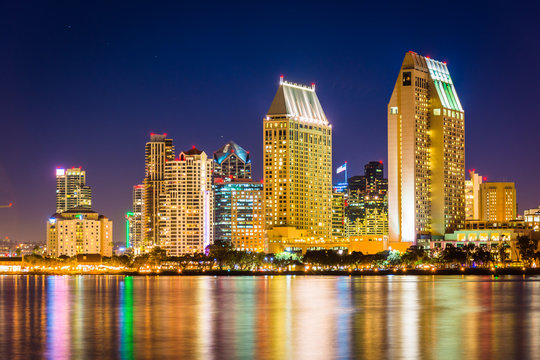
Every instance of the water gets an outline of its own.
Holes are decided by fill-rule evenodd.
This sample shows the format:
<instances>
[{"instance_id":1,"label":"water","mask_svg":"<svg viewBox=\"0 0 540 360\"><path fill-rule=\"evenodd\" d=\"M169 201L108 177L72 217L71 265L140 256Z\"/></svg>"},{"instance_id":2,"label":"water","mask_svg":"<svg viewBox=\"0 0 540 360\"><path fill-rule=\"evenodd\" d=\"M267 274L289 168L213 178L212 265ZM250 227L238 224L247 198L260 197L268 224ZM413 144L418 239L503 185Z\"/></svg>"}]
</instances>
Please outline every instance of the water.
<instances>
[{"instance_id":1,"label":"water","mask_svg":"<svg viewBox=\"0 0 540 360\"><path fill-rule=\"evenodd\" d=\"M50 359L141 358L230 359L340 359L356 358L377 359L531 359L540 357L540 278L453 276L326 277L281 276L271 277L134 277L112 276L0 276L0 359L46 358Z\"/></svg>"}]
</instances>

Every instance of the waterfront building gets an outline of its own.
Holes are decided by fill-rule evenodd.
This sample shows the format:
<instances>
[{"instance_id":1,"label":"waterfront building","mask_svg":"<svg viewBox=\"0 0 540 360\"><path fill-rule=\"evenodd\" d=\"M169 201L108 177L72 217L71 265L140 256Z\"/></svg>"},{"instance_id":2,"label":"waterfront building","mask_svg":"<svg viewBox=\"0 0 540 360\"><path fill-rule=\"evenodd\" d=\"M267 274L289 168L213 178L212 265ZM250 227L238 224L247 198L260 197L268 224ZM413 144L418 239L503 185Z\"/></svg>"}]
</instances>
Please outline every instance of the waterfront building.
<instances>
[{"instance_id":1,"label":"waterfront building","mask_svg":"<svg viewBox=\"0 0 540 360\"><path fill-rule=\"evenodd\" d=\"M327 119L315 91L315 86L304 86L284 81L282 76L279 87L264 120L263 130L264 140L264 173L266 224L268 238L270 243L289 244L285 247L293 248L296 242L318 243L326 241L331 238L332 220L331 200L332 188L332 128Z\"/></svg>"},{"instance_id":2,"label":"waterfront building","mask_svg":"<svg viewBox=\"0 0 540 360\"><path fill-rule=\"evenodd\" d=\"M491 221L508 221L516 219L517 215L516 193L515 184L512 182L484 182L479 186L480 220Z\"/></svg>"},{"instance_id":3,"label":"waterfront building","mask_svg":"<svg viewBox=\"0 0 540 360\"><path fill-rule=\"evenodd\" d=\"M112 256L113 242L113 222L103 215L89 209L81 207L77 207L69 210L53 214L47 222L47 256L58 257L63 255L71 257L80 254L99 254L103 256Z\"/></svg>"},{"instance_id":4,"label":"waterfront building","mask_svg":"<svg viewBox=\"0 0 540 360\"><path fill-rule=\"evenodd\" d=\"M91 188L86 185L86 172L80 168L73 167L72 169L56 168L56 212L59 213L77 207L87 209L91 209L91 201L92 195Z\"/></svg>"},{"instance_id":5,"label":"waterfront building","mask_svg":"<svg viewBox=\"0 0 540 360\"><path fill-rule=\"evenodd\" d=\"M263 183L247 179L232 179L229 177L221 177L219 178L214 178L214 241L229 242L236 250L258 252L267 251L267 244L265 243L264 222L264 191Z\"/></svg>"},{"instance_id":6,"label":"waterfront building","mask_svg":"<svg viewBox=\"0 0 540 360\"><path fill-rule=\"evenodd\" d=\"M388 107L388 188L389 235L390 241L400 241L414 243L424 239L441 238L445 234L463 226L465 218L465 150L464 111L459 99L446 64L408 51L403 61Z\"/></svg>"},{"instance_id":7,"label":"waterfront building","mask_svg":"<svg viewBox=\"0 0 540 360\"><path fill-rule=\"evenodd\" d=\"M465 180L465 210L466 220L480 220L480 203L479 198L480 186L482 183L482 177L474 171L476 170L474 169L469 172L469 180Z\"/></svg>"},{"instance_id":8,"label":"waterfront building","mask_svg":"<svg viewBox=\"0 0 540 360\"><path fill-rule=\"evenodd\" d=\"M133 186L132 211L130 216L129 214L129 233L126 246L133 249L134 254L139 254L144 251L143 244L144 244L143 239L143 221L142 221L144 201L143 198L145 189L143 184Z\"/></svg>"},{"instance_id":9,"label":"waterfront building","mask_svg":"<svg viewBox=\"0 0 540 360\"><path fill-rule=\"evenodd\" d=\"M185 254L200 253L205 251L206 247L213 242L213 204L212 181L212 160L208 158L205 152L193 147L192 149L182 152L177 159L167 161L164 165L164 179L161 193L160 212L160 246L166 250L169 256L177 256Z\"/></svg>"},{"instance_id":10,"label":"waterfront building","mask_svg":"<svg viewBox=\"0 0 540 360\"><path fill-rule=\"evenodd\" d=\"M229 141L229 142L213 153L214 177L231 177L237 179L251 179L251 161L249 152L241 147L233 141Z\"/></svg>"},{"instance_id":11,"label":"waterfront building","mask_svg":"<svg viewBox=\"0 0 540 360\"><path fill-rule=\"evenodd\" d=\"M149 142L146 143L145 150L145 166L144 191L143 195L144 203L142 209L142 228L143 238L141 246L147 250L154 246L159 245L160 241L160 234L159 223L160 215L159 213L161 196L164 183L165 171L166 162L174 160L174 151L173 140L167 138L167 134L152 134Z\"/></svg>"},{"instance_id":12,"label":"waterfront building","mask_svg":"<svg viewBox=\"0 0 540 360\"><path fill-rule=\"evenodd\" d=\"M527 223L532 224L533 227L535 231L539 231L540 229L540 206L537 208L529 209L524 211L524 213L523 220Z\"/></svg>"}]
</instances>

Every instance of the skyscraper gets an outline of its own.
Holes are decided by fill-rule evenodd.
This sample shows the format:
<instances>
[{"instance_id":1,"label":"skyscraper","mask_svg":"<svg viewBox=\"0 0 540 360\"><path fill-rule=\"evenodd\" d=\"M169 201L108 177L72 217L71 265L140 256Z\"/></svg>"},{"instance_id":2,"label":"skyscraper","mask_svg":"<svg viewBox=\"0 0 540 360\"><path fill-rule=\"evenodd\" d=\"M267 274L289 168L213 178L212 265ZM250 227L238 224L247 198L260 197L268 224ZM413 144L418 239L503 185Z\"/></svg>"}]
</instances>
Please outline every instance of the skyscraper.
<instances>
[{"instance_id":1,"label":"skyscraper","mask_svg":"<svg viewBox=\"0 0 540 360\"><path fill-rule=\"evenodd\" d=\"M191 253L204 252L206 247L213 242L213 204L212 181L212 160L207 158L206 153L193 147L192 149L182 152L176 160L170 160L165 163L164 180L161 194L160 222L161 240L160 244L167 252L168 256L177 256Z\"/></svg>"},{"instance_id":2,"label":"skyscraper","mask_svg":"<svg viewBox=\"0 0 540 360\"><path fill-rule=\"evenodd\" d=\"M247 179L232 179L228 177L214 178L214 241L230 242L236 250L259 252L266 250L264 231L264 206L263 183Z\"/></svg>"},{"instance_id":3,"label":"skyscraper","mask_svg":"<svg viewBox=\"0 0 540 360\"><path fill-rule=\"evenodd\" d=\"M90 187L86 186L86 172L80 168L73 168L69 169L57 168L56 171L56 214L77 207L84 209L90 209L92 193Z\"/></svg>"},{"instance_id":4,"label":"skyscraper","mask_svg":"<svg viewBox=\"0 0 540 360\"><path fill-rule=\"evenodd\" d=\"M251 179L251 161L249 153L233 141L229 141L229 142L213 153L214 167L214 177L231 177L237 179Z\"/></svg>"},{"instance_id":5,"label":"skyscraper","mask_svg":"<svg viewBox=\"0 0 540 360\"><path fill-rule=\"evenodd\" d=\"M482 178L479 174L475 173L474 169L469 172L470 179L465 181L465 210L466 220L478 220L481 218L480 211L480 203L479 196L480 186L482 183Z\"/></svg>"},{"instance_id":6,"label":"skyscraper","mask_svg":"<svg viewBox=\"0 0 540 360\"><path fill-rule=\"evenodd\" d=\"M150 142L146 143L145 152L145 176L143 184L144 186L144 205L142 210L143 214L143 247L151 247L159 244L160 240L159 217L160 201L165 175L165 168L166 162L174 160L174 148L172 139L166 139L167 134L151 134Z\"/></svg>"},{"instance_id":7,"label":"skyscraper","mask_svg":"<svg viewBox=\"0 0 540 360\"><path fill-rule=\"evenodd\" d=\"M332 220L331 201L332 185L331 181L332 157L332 128L327 119L315 91L315 86L304 86L284 81L281 76L279 87L264 121L263 131L264 139L264 173L266 224L269 240L274 237L279 237L283 243L287 238L323 241L331 237Z\"/></svg>"},{"instance_id":8,"label":"skyscraper","mask_svg":"<svg viewBox=\"0 0 540 360\"><path fill-rule=\"evenodd\" d=\"M130 234L128 238L129 247L133 248L134 254L139 254L142 250L141 248L143 244L143 224L142 220L143 208L144 185L141 184L133 186L132 212L130 218Z\"/></svg>"},{"instance_id":9,"label":"skyscraper","mask_svg":"<svg viewBox=\"0 0 540 360\"><path fill-rule=\"evenodd\" d=\"M408 51L405 57L388 106L388 129L389 233L390 241L402 241L416 243L418 239L427 239L441 236L463 225L465 216L465 169L464 112L451 78L446 64Z\"/></svg>"}]
</instances>

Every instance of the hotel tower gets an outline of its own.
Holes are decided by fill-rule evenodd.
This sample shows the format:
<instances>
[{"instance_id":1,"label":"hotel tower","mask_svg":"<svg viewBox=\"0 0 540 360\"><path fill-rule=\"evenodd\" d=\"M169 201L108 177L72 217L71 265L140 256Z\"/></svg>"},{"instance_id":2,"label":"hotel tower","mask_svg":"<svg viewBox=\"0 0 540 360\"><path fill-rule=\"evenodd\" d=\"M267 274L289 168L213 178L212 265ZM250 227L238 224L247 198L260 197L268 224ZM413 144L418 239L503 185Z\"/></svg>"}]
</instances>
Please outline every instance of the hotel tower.
<instances>
[{"instance_id":1,"label":"hotel tower","mask_svg":"<svg viewBox=\"0 0 540 360\"><path fill-rule=\"evenodd\" d=\"M446 232L450 232L463 225L465 216L465 161L464 112L451 78L446 64L408 51L403 61L388 107L388 191L389 235L390 241L401 241L415 243L419 240L442 237Z\"/></svg>"},{"instance_id":2,"label":"hotel tower","mask_svg":"<svg viewBox=\"0 0 540 360\"><path fill-rule=\"evenodd\" d=\"M266 227L269 240L278 239L282 243L290 241L307 243L324 241L331 238L332 218L331 196L332 190L332 128L327 119L315 91L315 86L304 86L284 81L281 76L279 87L264 121L264 174Z\"/></svg>"}]
</instances>

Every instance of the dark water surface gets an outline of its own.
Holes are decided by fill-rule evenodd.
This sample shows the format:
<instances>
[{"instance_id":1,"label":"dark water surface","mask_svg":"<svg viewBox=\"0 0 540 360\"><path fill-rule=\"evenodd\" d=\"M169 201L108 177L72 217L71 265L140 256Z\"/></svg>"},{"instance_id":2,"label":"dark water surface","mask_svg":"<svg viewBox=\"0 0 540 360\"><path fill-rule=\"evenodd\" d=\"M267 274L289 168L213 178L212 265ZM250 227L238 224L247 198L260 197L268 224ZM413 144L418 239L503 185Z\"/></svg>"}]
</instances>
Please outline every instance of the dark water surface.
<instances>
[{"instance_id":1,"label":"dark water surface","mask_svg":"<svg viewBox=\"0 0 540 360\"><path fill-rule=\"evenodd\" d=\"M540 277L419 276L341 277L289 276L263 277L135 277L113 276L0 276L0 359L46 358L51 359L155 358L218 359L340 359L356 358L379 359L540 359Z\"/></svg>"}]
</instances>

